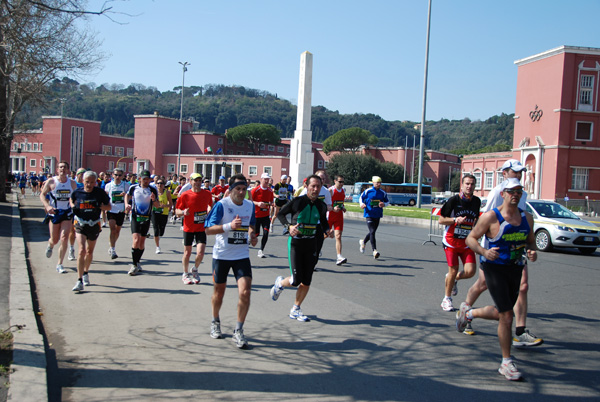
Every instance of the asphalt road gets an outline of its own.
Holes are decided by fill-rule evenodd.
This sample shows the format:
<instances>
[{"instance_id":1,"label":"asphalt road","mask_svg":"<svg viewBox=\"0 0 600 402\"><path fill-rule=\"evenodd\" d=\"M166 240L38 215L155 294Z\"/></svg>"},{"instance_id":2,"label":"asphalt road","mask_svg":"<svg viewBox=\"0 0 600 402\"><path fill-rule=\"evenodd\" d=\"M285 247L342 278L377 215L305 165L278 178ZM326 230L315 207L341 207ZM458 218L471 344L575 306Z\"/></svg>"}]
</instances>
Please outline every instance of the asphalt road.
<instances>
[{"instance_id":1,"label":"asphalt road","mask_svg":"<svg viewBox=\"0 0 600 402\"><path fill-rule=\"evenodd\" d=\"M427 238L427 229L381 224L378 234L379 261L358 252L358 239L366 234L366 225L360 221L346 221L343 253L350 263L336 267L334 241L327 239L303 310L312 320L305 323L287 318L295 292L287 288L276 303L270 300L269 291L276 276L287 274L286 240L277 224L265 251L269 258L257 259L256 249L250 250L254 276L251 308L244 329L250 343L250 350L238 350L230 339L235 322L237 291L231 276L221 313L222 328L227 338L219 340L210 339L211 251L214 240L209 237L208 255L201 267L202 284L183 286L181 279L181 232L178 225L169 225L161 244L164 254L154 254L154 240L149 238L143 260L144 274L129 278L131 235L127 222L117 246L118 259L112 262L107 254L108 228L101 233L90 275L92 283L82 295L71 292L76 279L75 262L66 262L68 274L55 273L56 255L47 260L44 255L48 229L41 224L42 211L38 201L27 199L24 205L23 231L26 238L48 345L50 400L79 401L133 400L235 400L278 401L285 399L329 401L526 400L598 400L600 396L600 365L598 293L600 282L600 252L584 257L575 250L541 254L537 263L531 264L528 328L546 341L541 347L512 352L526 380L518 383L507 381L497 373L500 357L495 322L474 321L475 337L456 333L453 314L440 310L446 264L441 245L422 244ZM459 283L459 295L453 299L459 305L473 279ZM486 292L478 302L479 306L492 302Z\"/></svg>"}]
</instances>

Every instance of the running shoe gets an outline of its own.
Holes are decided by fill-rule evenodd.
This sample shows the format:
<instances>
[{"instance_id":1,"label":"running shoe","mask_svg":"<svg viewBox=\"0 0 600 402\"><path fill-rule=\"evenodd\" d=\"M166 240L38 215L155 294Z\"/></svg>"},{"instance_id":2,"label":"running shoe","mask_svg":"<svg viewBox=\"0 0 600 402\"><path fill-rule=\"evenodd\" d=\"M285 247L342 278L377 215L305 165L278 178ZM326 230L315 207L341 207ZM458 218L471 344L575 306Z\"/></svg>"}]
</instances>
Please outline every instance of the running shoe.
<instances>
[{"instance_id":1,"label":"running shoe","mask_svg":"<svg viewBox=\"0 0 600 402\"><path fill-rule=\"evenodd\" d=\"M466 319L466 314L471 308L471 307L468 303L464 302L462 302L459 309L456 313L456 327L458 332L463 332L467 326L468 322L467 317ZM442 308L444 308L444 302L448 299L444 299L442 303ZM450 307L452 304L450 299L450 301Z\"/></svg>"},{"instance_id":2,"label":"running shoe","mask_svg":"<svg viewBox=\"0 0 600 402\"><path fill-rule=\"evenodd\" d=\"M373 254L374 259L378 259L380 255L380 254L376 249L375 251L374 249Z\"/></svg>"},{"instance_id":3,"label":"running shoe","mask_svg":"<svg viewBox=\"0 0 600 402\"><path fill-rule=\"evenodd\" d=\"M103 222L102 224L102 228L106 228L108 226L106 222Z\"/></svg>"},{"instance_id":4,"label":"running shoe","mask_svg":"<svg viewBox=\"0 0 600 402\"><path fill-rule=\"evenodd\" d=\"M134 264L131 264L130 268L128 272L128 275L133 276L135 276L139 271L138 267Z\"/></svg>"},{"instance_id":5,"label":"running shoe","mask_svg":"<svg viewBox=\"0 0 600 402\"><path fill-rule=\"evenodd\" d=\"M58 264L56 267L56 271L61 274L66 273L67 273L67 272L66 268L65 270L62 264Z\"/></svg>"},{"instance_id":6,"label":"running shoe","mask_svg":"<svg viewBox=\"0 0 600 402\"><path fill-rule=\"evenodd\" d=\"M160 247L156 247L156 249L155 253L157 254L161 254L161 252L162 252Z\"/></svg>"},{"instance_id":7,"label":"running shoe","mask_svg":"<svg viewBox=\"0 0 600 402\"><path fill-rule=\"evenodd\" d=\"M89 279L89 275L88 273L84 273L82 277L83 284L86 286L89 286L91 283Z\"/></svg>"},{"instance_id":8,"label":"running shoe","mask_svg":"<svg viewBox=\"0 0 600 402\"><path fill-rule=\"evenodd\" d=\"M260 251L259 249L257 256L260 258L266 258L266 256L261 249Z\"/></svg>"},{"instance_id":9,"label":"running shoe","mask_svg":"<svg viewBox=\"0 0 600 402\"><path fill-rule=\"evenodd\" d=\"M50 258L51 257L53 252L53 248L48 245L46 249L46 253L45 254L47 258Z\"/></svg>"},{"instance_id":10,"label":"running shoe","mask_svg":"<svg viewBox=\"0 0 600 402\"><path fill-rule=\"evenodd\" d=\"M456 296L458 293L457 282L455 279L454 284L451 293L452 296ZM445 276L447 279L448 274L447 272Z\"/></svg>"},{"instance_id":11,"label":"running shoe","mask_svg":"<svg viewBox=\"0 0 600 402\"><path fill-rule=\"evenodd\" d=\"M297 308L294 306L291 310L289 316L291 319L295 319L299 321L305 322L310 321L309 317L303 314L301 308Z\"/></svg>"},{"instance_id":12,"label":"running shoe","mask_svg":"<svg viewBox=\"0 0 600 402\"><path fill-rule=\"evenodd\" d=\"M248 343L246 338L243 332L243 329L239 329L234 331L232 339L236 344L237 348L244 349L248 348Z\"/></svg>"},{"instance_id":13,"label":"running shoe","mask_svg":"<svg viewBox=\"0 0 600 402\"><path fill-rule=\"evenodd\" d=\"M499 369L498 370L501 375L506 376L504 377L508 380L514 381L517 381L522 379L522 375L517 369L516 365L511 361L507 363L502 363Z\"/></svg>"},{"instance_id":14,"label":"running shoe","mask_svg":"<svg viewBox=\"0 0 600 402\"><path fill-rule=\"evenodd\" d=\"M193 281L190 274L188 273L183 273L182 278L182 280L185 285L189 285L193 284Z\"/></svg>"},{"instance_id":15,"label":"running shoe","mask_svg":"<svg viewBox=\"0 0 600 402\"><path fill-rule=\"evenodd\" d=\"M142 272L142 267L138 262L137 267L138 272Z\"/></svg>"},{"instance_id":16,"label":"running shoe","mask_svg":"<svg viewBox=\"0 0 600 402\"><path fill-rule=\"evenodd\" d=\"M473 329L471 324L471 320L467 320L467 324L463 332L463 334L473 336L471 335L475 335L475 331Z\"/></svg>"},{"instance_id":17,"label":"running shoe","mask_svg":"<svg viewBox=\"0 0 600 402\"><path fill-rule=\"evenodd\" d=\"M363 239L360 239L359 242L359 249L360 253L364 253L365 249L365 244Z\"/></svg>"},{"instance_id":18,"label":"running shoe","mask_svg":"<svg viewBox=\"0 0 600 402\"><path fill-rule=\"evenodd\" d=\"M281 284L282 280L284 279L283 276L278 276L275 281L275 283L270 292L273 301L277 301L284 288Z\"/></svg>"},{"instance_id":19,"label":"running shoe","mask_svg":"<svg viewBox=\"0 0 600 402\"><path fill-rule=\"evenodd\" d=\"M537 337L530 332L526 329L522 335L518 336L514 335L512 345L516 347L527 347L538 346L543 343L543 339Z\"/></svg>"},{"instance_id":20,"label":"running shoe","mask_svg":"<svg viewBox=\"0 0 600 402\"><path fill-rule=\"evenodd\" d=\"M78 280L76 284L73 288L72 291L77 292L82 292L84 289L84 285L82 281Z\"/></svg>"},{"instance_id":21,"label":"running shoe","mask_svg":"<svg viewBox=\"0 0 600 402\"><path fill-rule=\"evenodd\" d=\"M210 336L214 339L221 339L222 337L222 333L220 327L220 322L215 322L214 320L211 324Z\"/></svg>"},{"instance_id":22,"label":"running shoe","mask_svg":"<svg viewBox=\"0 0 600 402\"><path fill-rule=\"evenodd\" d=\"M73 247L70 247L68 253L68 259L69 261L73 261L76 260L75 253L75 251Z\"/></svg>"},{"instance_id":23,"label":"running shoe","mask_svg":"<svg viewBox=\"0 0 600 402\"><path fill-rule=\"evenodd\" d=\"M113 249L114 248L110 247L108 249L108 255L111 256L112 256L112 253Z\"/></svg>"},{"instance_id":24,"label":"running shoe","mask_svg":"<svg viewBox=\"0 0 600 402\"><path fill-rule=\"evenodd\" d=\"M114 248L110 250L112 251L111 252L110 255L111 259L115 259L118 258L118 254L117 256L116 252Z\"/></svg>"},{"instance_id":25,"label":"running shoe","mask_svg":"<svg viewBox=\"0 0 600 402\"><path fill-rule=\"evenodd\" d=\"M337 258L336 265L340 266L341 265L347 262L347 259L342 256L341 256Z\"/></svg>"},{"instance_id":26,"label":"running shoe","mask_svg":"<svg viewBox=\"0 0 600 402\"><path fill-rule=\"evenodd\" d=\"M199 275L198 270L197 268L193 268L191 274L191 278L193 283L195 284L199 284L201 281L201 279Z\"/></svg>"},{"instance_id":27,"label":"running shoe","mask_svg":"<svg viewBox=\"0 0 600 402\"><path fill-rule=\"evenodd\" d=\"M451 312L455 310L454 309L451 298L444 298L441 304L441 308L445 311L447 312Z\"/></svg>"},{"instance_id":28,"label":"running shoe","mask_svg":"<svg viewBox=\"0 0 600 402\"><path fill-rule=\"evenodd\" d=\"M269 232L273 232L273 224L270 224L269 231Z\"/></svg>"}]
</instances>

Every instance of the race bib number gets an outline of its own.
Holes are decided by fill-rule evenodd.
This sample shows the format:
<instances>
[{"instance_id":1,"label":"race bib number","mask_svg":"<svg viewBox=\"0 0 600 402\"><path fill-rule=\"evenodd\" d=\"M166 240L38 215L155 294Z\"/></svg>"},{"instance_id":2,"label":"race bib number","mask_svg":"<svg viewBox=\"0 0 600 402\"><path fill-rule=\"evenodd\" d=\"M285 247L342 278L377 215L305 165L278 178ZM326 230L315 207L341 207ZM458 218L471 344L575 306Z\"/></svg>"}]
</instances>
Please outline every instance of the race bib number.
<instances>
[{"instance_id":1,"label":"race bib number","mask_svg":"<svg viewBox=\"0 0 600 402\"><path fill-rule=\"evenodd\" d=\"M66 190L62 189L64 190L57 190L56 195L56 200L59 201L68 201L70 197L71 192L70 190Z\"/></svg>"},{"instance_id":2,"label":"race bib number","mask_svg":"<svg viewBox=\"0 0 600 402\"><path fill-rule=\"evenodd\" d=\"M124 194L120 191L113 191L111 195L111 200L113 204L120 204L124 203L124 196L121 194Z\"/></svg>"},{"instance_id":3,"label":"race bib number","mask_svg":"<svg viewBox=\"0 0 600 402\"><path fill-rule=\"evenodd\" d=\"M453 237L459 239L466 239L471 231L472 227L467 225L456 225L455 230L454 228L454 233Z\"/></svg>"},{"instance_id":4,"label":"race bib number","mask_svg":"<svg viewBox=\"0 0 600 402\"><path fill-rule=\"evenodd\" d=\"M235 229L230 230L228 236L228 244L247 244L248 242L248 226L242 226L241 228Z\"/></svg>"},{"instance_id":5,"label":"race bib number","mask_svg":"<svg viewBox=\"0 0 600 402\"><path fill-rule=\"evenodd\" d=\"M136 217L136 221L139 223L143 223L148 221L150 217L145 215L137 215Z\"/></svg>"},{"instance_id":6,"label":"race bib number","mask_svg":"<svg viewBox=\"0 0 600 402\"><path fill-rule=\"evenodd\" d=\"M158 214L162 214L163 212L163 208L161 207L153 207L153 212L157 213Z\"/></svg>"},{"instance_id":7,"label":"race bib number","mask_svg":"<svg viewBox=\"0 0 600 402\"><path fill-rule=\"evenodd\" d=\"M334 209L336 207L343 208L344 206L344 205L343 201L334 201L333 204Z\"/></svg>"},{"instance_id":8,"label":"race bib number","mask_svg":"<svg viewBox=\"0 0 600 402\"><path fill-rule=\"evenodd\" d=\"M315 236L317 227L316 225L303 224L299 224L297 228L298 232L303 236Z\"/></svg>"},{"instance_id":9,"label":"race bib number","mask_svg":"<svg viewBox=\"0 0 600 402\"><path fill-rule=\"evenodd\" d=\"M526 246L527 245L523 244L513 248L511 247L510 253L510 257L511 263L518 265L524 265L526 257L525 256L526 250Z\"/></svg>"},{"instance_id":10,"label":"race bib number","mask_svg":"<svg viewBox=\"0 0 600 402\"><path fill-rule=\"evenodd\" d=\"M195 212L194 215L194 223L197 224L202 224L204 223L207 216L207 212L205 211L201 211L199 212Z\"/></svg>"},{"instance_id":11,"label":"race bib number","mask_svg":"<svg viewBox=\"0 0 600 402\"><path fill-rule=\"evenodd\" d=\"M373 207L379 207L380 200L373 199L372 201L371 199L370 206Z\"/></svg>"}]
</instances>

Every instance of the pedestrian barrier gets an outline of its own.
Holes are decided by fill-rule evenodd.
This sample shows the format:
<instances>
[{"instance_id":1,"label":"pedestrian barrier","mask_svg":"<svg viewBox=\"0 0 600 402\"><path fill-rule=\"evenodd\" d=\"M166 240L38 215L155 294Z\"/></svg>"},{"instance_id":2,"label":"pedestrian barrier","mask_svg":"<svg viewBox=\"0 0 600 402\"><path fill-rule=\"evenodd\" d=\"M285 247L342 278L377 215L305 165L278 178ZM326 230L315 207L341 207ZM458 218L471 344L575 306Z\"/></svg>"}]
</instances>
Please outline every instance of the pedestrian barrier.
<instances>
[{"instance_id":1,"label":"pedestrian barrier","mask_svg":"<svg viewBox=\"0 0 600 402\"><path fill-rule=\"evenodd\" d=\"M444 231L444 225L439 224L439 218L441 215L441 208L437 207L433 207L431 212L429 229L428 240L423 242L422 246L428 243L438 244L432 240L433 237L437 237L442 238Z\"/></svg>"}]
</instances>

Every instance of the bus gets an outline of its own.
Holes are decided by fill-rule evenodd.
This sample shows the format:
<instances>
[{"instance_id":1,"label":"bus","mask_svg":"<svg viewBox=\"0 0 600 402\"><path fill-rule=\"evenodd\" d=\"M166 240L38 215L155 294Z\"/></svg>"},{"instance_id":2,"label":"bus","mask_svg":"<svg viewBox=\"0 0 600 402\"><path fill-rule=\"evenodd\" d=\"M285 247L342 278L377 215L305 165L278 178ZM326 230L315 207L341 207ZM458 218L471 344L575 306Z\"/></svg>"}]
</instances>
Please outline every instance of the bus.
<instances>
[{"instance_id":1,"label":"bus","mask_svg":"<svg viewBox=\"0 0 600 402\"><path fill-rule=\"evenodd\" d=\"M418 185L415 183L404 183L400 184L394 183L381 183L381 189L387 193L391 205L406 205L413 206L417 204ZM360 196L366 189L370 188L374 184L367 182L358 182L355 183L352 195L352 201L358 203ZM421 188L422 193L421 204L431 204L431 199L432 187L428 185L423 184Z\"/></svg>"}]
</instances>

